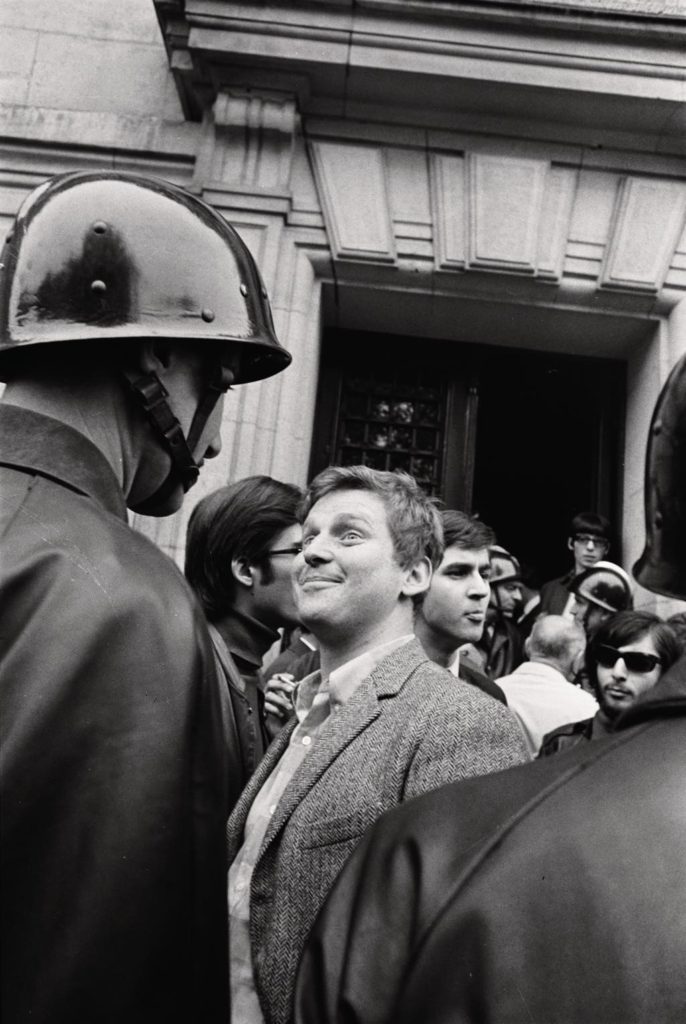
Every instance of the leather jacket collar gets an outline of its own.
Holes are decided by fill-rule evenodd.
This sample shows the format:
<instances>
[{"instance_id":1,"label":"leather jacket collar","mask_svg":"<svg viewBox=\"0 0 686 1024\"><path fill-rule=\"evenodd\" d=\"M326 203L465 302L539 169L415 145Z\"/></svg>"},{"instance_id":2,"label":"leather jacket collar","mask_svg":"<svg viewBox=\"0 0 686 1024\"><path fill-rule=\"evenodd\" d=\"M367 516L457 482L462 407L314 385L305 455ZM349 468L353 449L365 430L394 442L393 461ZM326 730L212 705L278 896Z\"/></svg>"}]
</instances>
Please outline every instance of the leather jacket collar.
<instances>
[{"instance_id":1,"label":"leather jacket collar","mask_svg":"<svg viewBox=\"0 0 686 1024\"><path fill-rule=\"evenodd\" d=\"M120 519L127 520L126 504L121 488L112 468L100 450L81 433L54 418L3 402L0 406L0 464L20 471L38 474L55 481L94 500Z\"/></svg>"}]
</instances>

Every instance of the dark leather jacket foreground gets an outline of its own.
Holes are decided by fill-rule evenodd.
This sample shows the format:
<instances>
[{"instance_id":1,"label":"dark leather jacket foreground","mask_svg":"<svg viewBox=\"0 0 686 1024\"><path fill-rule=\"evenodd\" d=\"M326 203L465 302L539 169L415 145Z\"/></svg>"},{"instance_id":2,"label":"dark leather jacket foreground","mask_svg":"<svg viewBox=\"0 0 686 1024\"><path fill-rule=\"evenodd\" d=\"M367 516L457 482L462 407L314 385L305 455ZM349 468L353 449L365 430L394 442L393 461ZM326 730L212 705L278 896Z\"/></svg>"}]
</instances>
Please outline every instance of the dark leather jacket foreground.
<instances>
[{"instance_id":1,"label":"dark leather jacket foreground","mask_svg":"<svg viewBox=\"0 0 686 1024\"><path fill-rule=\"evenodd\" d=\"M442 788L390 812L372 829L344 870L314 928L301 965L296 996L296 1024L418 1024L633 1024L676 1024L686 1017L686 660L679 661L645 700L629 711L614 735L532 764Z\"/></svg>"},{"instance_id":2,"label":"dark leather jacket foreground","mask_svg":"<svg viewBox=\"0 0 686 1024\"><path fill-rule=\"evenodd\" d=\"M0 658L2 789L2 1016L4 1024L85 1024L89 1022L223 1022L227 1019L224 825L226 810L226 773L218 690L208 638L201 617L180 573L154 545L128 528L123 495L107 461L84 436L52 419L6 405L0 407Z\"/></svg>"}]
</instances>

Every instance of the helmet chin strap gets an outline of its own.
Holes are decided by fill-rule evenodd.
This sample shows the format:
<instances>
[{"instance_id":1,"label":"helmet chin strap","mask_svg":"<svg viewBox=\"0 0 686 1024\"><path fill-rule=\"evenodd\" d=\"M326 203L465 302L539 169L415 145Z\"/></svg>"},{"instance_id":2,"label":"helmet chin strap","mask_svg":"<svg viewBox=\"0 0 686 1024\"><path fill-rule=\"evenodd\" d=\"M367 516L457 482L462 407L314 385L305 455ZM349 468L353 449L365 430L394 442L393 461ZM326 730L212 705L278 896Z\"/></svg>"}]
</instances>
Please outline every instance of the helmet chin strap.
<instances>
[{"instance_id":1,"label":"helmet chin strap","mask_svg":"<svg viewBox=\"0 0 686 1024\"><path fill-rule=\"evenodd\" d=\"M233 371L218 362L195 412L187 439L167 400L168 392L155 373L138 374L125 369L123 373L129 387L144 413L158 439L171 457L171 466L167 477L155 492L131 509L140 514L155 514L181 485L186 493L198 479L200 464L196 461L194 453L208 420L220 397L229 389L234 378Z\"/></svg>"}]
</instances>

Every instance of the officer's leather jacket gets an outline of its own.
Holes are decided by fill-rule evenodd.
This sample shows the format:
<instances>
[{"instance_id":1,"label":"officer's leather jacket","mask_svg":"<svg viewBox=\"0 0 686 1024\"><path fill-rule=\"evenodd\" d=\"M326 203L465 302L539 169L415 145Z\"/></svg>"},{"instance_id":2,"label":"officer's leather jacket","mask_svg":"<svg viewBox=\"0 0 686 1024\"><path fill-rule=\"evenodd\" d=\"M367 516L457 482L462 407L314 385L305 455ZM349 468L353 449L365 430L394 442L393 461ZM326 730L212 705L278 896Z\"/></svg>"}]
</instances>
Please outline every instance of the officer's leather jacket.
<instances>
[{"instance_id":1,"label":"officer's leather jacket","mask_svg":"<svg viewBox=\"0 0 686 1024\"><path fill-rule=\"evenodd\" d=\"M152 543L127 527L124 498L108 462L84 436L54 420L5 404L0 407L0 658L2 785L2 1018L5 1024L227 1022L224 824L225 820L227 764L213 659L202 617L179 571Z\"/></svg>"}]
</instances>

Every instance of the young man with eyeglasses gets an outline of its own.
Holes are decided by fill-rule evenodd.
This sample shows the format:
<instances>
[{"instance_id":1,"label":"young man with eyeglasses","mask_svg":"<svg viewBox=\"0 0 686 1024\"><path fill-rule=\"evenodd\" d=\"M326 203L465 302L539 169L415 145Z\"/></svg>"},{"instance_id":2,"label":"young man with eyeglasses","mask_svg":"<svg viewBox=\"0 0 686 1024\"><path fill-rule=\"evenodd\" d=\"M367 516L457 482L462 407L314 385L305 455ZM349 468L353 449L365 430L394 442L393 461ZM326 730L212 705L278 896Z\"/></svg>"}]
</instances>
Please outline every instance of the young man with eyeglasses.
<instances>
[{"instance_id":1,"label":"young man with eyeglasses","mask_svg":"<svg viewBox=\"0 0 686 1024\"><path fill-rule=\"evenodd\" d=\"M220 678L225 684L223 692L225 721L240 753L240 767L232 781L232 807L270 743L260 676L263 656L279 638L277 628L298 624L291 575L294 559L301 549L301 527L296 517L302 494L297 487L263 476L252 476L219 489L203 498L193 511L188 524L185 573L206 614Z\"/></svg>"},{"instance_id":2,"label":"young man with eyeglasses","mask_svg":"<svg viewBox=\"0 0 686 1024\"><path fill-rule=\"evenodd\" d=\"M567 574L544 583L541 589L540 600L528 613L525 619L520 624L523 635L527 635L536 619L540 614L555 614L573 618L574 598L571 589L571 584L578 575L606 557L610 546L610 522L605 516L591 512L581 512L574 516L570 525L570 534L567 540L567 545L573 556L574 566Z\"/></svg>"}]
</instances>

